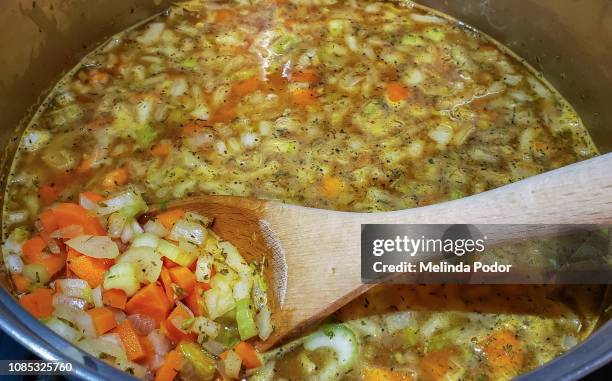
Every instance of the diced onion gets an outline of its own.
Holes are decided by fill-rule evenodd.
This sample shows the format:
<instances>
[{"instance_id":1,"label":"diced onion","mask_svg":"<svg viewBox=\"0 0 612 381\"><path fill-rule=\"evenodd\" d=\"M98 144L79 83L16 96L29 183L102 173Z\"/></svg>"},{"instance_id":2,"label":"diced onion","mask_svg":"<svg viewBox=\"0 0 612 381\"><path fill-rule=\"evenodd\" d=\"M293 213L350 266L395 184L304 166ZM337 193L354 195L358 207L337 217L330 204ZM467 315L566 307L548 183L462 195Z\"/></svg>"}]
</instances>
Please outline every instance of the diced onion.
<instances>
[{"instance_id":1,"label":"diced onion","mask_svg":"<svg viewBox=\"0 0 612 381\"><path fill-rule=\"evenodd\" d=\"M104 201L98 211L99 215L107 215L118 211L124 208L142 203L142 197L139 195L131 191L123 192L112 198Z\"/></svg>"},{"instance_id":2,"label":"diced onion","mask_svg":"<svg viewBox=\"0 0 612 381\"><path fill-rule=\"evenodd\" d=\"M50 238L59 238L70 239L84 234L83 225L69 225L50 233Z\"/></svg>"},{"instance_id":3,"label":"diced onion","mask_svg":"<svg viewBox=\"0 0 612 381\"><path fill-rule=\"evenodd\" d=\"M153 347L155 353L162 356L169 352L171 348L171 344L167 337L159 331L160 330L155 329L147 335L147 337Z\"/></svg>"},{"instance_id":4,"label":"diced onion","mask_svg":"<svg viewBox=\"0 0 612 381\"><path fill-rule=\"evenodd\" d=\"M226 350L226 348L223 344L213 340L209 340L211 341L203 342L202 346L205 350L217 356Z\"/></svg>"},{"instance_id":5,"label":"diced onion","mask_svg":"<svg viewBox=\"0 0 612 381\"><path fill-rule=\"evenodd\" d=\"M223 361L222 359L222 364L221 368L222 373L229 377L233 379L237 379L239 375L242 362L241 358L237 354L234 350L231 350L226 352L227 355Z\"/></svg>"},{"instance_id":6,"label":"diced onion","mask_svg":"<svg viewBox=\"0 0 612 381\"><path fill-rule=\"evenodd\" d=\"M150 220L145 223L144 228L145 232L154 234L159 237L164 237L168 235L169 231L160 223L154 220Z\"/></svg>"},{"instance_id":7,"label":"diced onion","mask_svg":"<svg viewBox=\"0 0 612 381\"><path fill-rule=\"evenodd\" d=\"M126 225L128 218L118 213L114 213L110 215L108 221L108 225L107 229L108 231L108 235L112 238L119 238L122 236L124 228Z\"/></svg>"},{"instance_id":8,"label":"diced onion","mask_svg":"<svg viewBox=\"0 0 612 381\"><path fill-rule=\"evenodd\" d=\"M153 233L147 232L136 236L132 243L131 248L140 247L148 247L153 249L157 248L159 244L159 240L158 236Z\"/></svg>"},{"instance_id":9,"label":"diced onion","mask_svg":"<svg viewBox=\"0 0 612 381\"><path fill-rule=\"evenodd\" d=\"M5 256L4 260L8 271L13 274L21 274L23 270L24 264L22 258L18 255L14 254L10 254L10 255Z\"/></svg>"},{"instance_id":10,"label":"diced onion","mask_svg":"<svg viewBox=\"0 0 612 381\"><path fill-rule=\"evenodd\" d=\"M85 310L87 306L88 302L86 300L74 297L69 296L61 293L55 293L52 299L52 303L54 307L60 306L66 306L72 308L76 310Z\"/></svg>"},{"instance_id":11,"label":"diced onion","mask_svg":"<svg viewBox=\"0 0 612 381\"><path fill-rule=\"evenodd\" d=\"M66 242L66 245L83 254L95 258L104 258L111 259L116 258L119 254L119 250L117 245L109 236L93 236L85 235L76 237Z\"/></svg>"},{"instance_id":12,"label":"diced onion","mask_svg":"<svg viewBox=\"0 0 612 381\"><path fill-rule=\"evenodd\" d=\"M97 203L94 202L88 198L85 194L81 193L79 196L79 204L84 208L88 210L95 211L93 212L97 211L98 207Z\"/></svg>"},{"instance_id":13,"label":"diced onion","mask_svg":"<svg viewBox=\"0 0 612 381\"><path fill-rule=\"evenodd\" d=\"M256 324L259 332L259 336L262 340L266 340L272 335L273 329L271 317L271 313L267 305L264 305L256 315Z\"/></svg>"},{"instance_id":14,"label":"diced onion","mask_svg":"<svg viewBox=\"0 0 612 381\"><path fill-rule=\"evenodd\" d=\"M205 227L200 224L196 222L190 222L185 219L181 219L175 223L171 231L170 235L170 239L176 241L185 240L192 243L197 245L201 245L204 241L206 237L207 232Z\"/></svg>"},{"instance_id":15,"label":"diced onion","mask_svg":"<svg viewBox=\"0 0 612 381\"><path fill-rule=\"evenodd\" d=\"M204 254L199 257L197 261L196 266L195 274L197 282L203 282L205 283L210 281L213 262L213 258L208 254Z\"/></svg>"},{"instance_id":16,"label":"diced onion","mask_svg":"<svg viewBox=\"0 0 612 381\"><path fill-rule=\"evenodd\" d=\"M415 13L410 16L413 20L420 23L439 24L446 22L442 19L436 16L430 15L417 14Z\"/></svg>"},{"instance_id":17,"label":"diced onion","mask_svg":"<svg viewBox=\"0 0 612 381\"><path fill-rule=\"evenodd\" d=\"M159 254L151 247L132 247L121 255L117 260L117 264L130 263L136 265L136 275L140 283L151 283L157 281L160 275L163 263Z\"/></svg>"},{"instance_id":18,"label":"diced onion","mask_svg":"<svg viewBox=\"0 0 612 381\"><path fill-rule=\"evenodd\" d=\"M151 318L147 316L139 314L128 315L127 318L133 325L138 335L142 336L146 336L152 333L155 329L156 322Z\"/></svg>"},{"instance_id":19,"label":"diced onion","mask_svg":"<svg viewBox=\"0 0 612 381\"><path fill-rule=\"evenodd\" d=\"M216 338L219 334L220 326L219 324L208 318L203 316L197 316L194 320L192 327L193 332L199 335L205 335L207 338L212 339Z\"/></svg>"},{"instance_id":20,"label":"diced onion","mask_svg":"<svg viewBox=\"0 0 612 381\"><path fill-rule=\"evenodd\" d=\"M79 339L83 334L70 326L59 319L55 317L52 317L45 321L45 325L48 327L64 339L70 342L74 342Z\"/></svg>"},{"instance_id":21,"label":"diced onion","mask_svg":"<svg viewBox=\"0 0 612 381\"><path fill-rule=\"evenodd\" d=\"M87 313L83 311L79 311L75 315L75 323L78 328L83 332L86 337L92 337L90 338L96 337L96 333L93 322L92 317Z\"/></svg>"},{"instance_id":22,"label":"diced onion","mask_svg":"<svg viewBox=\"0 0 612 381\"><path fill-rule=\"evenodd\" d=\"M55 281L56 291L60 292L68 296L83 299L89 302L93 302L92 291L87 281L81 279L72 278L68 279L59 279Z\"/></svg>"},{"instance_id":23,"label":"diced onion","mask_svg":"<svg viewBox=\"0 0 612 381\"><path fill-rule=\"evenodd\" d=\"M93 303L95 307L102 307L103 305L102 293L102 289L100 285L92 290L92 295Z\"/></svg>"}]
</instances>

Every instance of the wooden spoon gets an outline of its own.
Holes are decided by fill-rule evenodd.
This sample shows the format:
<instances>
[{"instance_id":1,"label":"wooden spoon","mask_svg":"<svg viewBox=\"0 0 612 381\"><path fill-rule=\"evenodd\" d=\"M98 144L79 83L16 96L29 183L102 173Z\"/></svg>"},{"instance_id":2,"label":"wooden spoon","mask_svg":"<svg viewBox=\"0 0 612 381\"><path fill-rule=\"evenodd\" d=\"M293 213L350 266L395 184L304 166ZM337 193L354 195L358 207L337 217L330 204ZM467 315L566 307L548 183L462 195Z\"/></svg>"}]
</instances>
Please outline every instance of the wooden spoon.
<instances>
[{"instance_id":1,"label":"wooden spoon","mask_svg":"<svg viewBox=\"0 0 612 381\"><path fill-rule=\"evenodd\" d=\"M473 196L440 204L400 211L368 214L331 211L290 205L279 202L229 196L208 196L188 198L170 203L169 208L179 207L216 218L212 229L220 236L236 245L247 260L266 256L270 261L270 276L274 279L277 303L272 306L275 325L275 334L265 342L260 344L260 349L270 348L289 334L298 332L309 324L321 320L373 285L362 284L360 276L360 242L361 224L431 223L448 224L468 223L473 224L598 224L612 221L612 154L607 154Z\"/></svg>"}]
</instances>

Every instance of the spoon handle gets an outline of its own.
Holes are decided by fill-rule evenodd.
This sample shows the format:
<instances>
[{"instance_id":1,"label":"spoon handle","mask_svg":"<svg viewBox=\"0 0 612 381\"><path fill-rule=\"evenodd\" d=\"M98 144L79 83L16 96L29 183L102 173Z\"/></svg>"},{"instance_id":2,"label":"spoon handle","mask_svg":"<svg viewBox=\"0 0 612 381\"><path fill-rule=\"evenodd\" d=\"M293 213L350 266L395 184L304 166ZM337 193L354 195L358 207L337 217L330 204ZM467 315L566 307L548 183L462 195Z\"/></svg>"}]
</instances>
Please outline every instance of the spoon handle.
<instances>
[{"instance_id":1,"label":"spoon handle","mask_svg":"<svg viewBox=\"0 0 612 381\"><path fill-rule=\"evenodd\" d=\"M607 154L564 167L483 193L455 201L419 208L367 216L368 223L452 223L491 224L496 223L513 224L594 224L612 222L612 154Z\"/></svg>"}]
</instances>

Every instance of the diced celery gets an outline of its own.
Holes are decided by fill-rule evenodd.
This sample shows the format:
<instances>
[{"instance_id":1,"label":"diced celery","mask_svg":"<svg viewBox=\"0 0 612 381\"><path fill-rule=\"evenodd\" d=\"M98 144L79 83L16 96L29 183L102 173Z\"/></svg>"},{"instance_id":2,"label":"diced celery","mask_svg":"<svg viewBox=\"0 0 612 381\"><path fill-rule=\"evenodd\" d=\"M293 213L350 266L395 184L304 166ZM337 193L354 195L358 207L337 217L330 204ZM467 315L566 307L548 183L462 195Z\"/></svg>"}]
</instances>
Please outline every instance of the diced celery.
<instances>
[{"instance_id":1,"label":"diced celery","mask_svg":"<svg viewBox=\"0 0 612 381\"><path fill-rule=\"evenodd\" d=\"M339 37L343 35L344 25L345 27L345 21L336 19L333 19L328 22L328 29L331 35L335 37Z\"/></svg>"},{"instance_id":2,"label":"diced celery","mask_svg":"<svg viewBox=\"0 0 612 381\"><path fill-rule=\"evenodd\" d=\"M150 283L154 282L159 278L162 268L163 263L159 254L155 252L153 248L147 247L132 247L121 255L117 260L117 263L131 263L137 265L137 274L139 282L144 283Z\"/></svg>"},{"instance_id":3,"label":"diced celery","mask_svg":"<svg viewBox=\"0 0 612 381\"><path fill-rule=\"evenodd\" d=\"M44 266L37 264L29 264L24 266L22 274L32 282L39 284L46 284L50 279L50 275Z\"/></svg>"},{"instance_id":4,"label":"diced celery","mask_svg":"<svg viewBox=\"0 0 612 381\"><path fill-rule=\"evenodd\" d=\"M416 345L418 343L419 339L418 332L418 328L414 327L407 327L402 330L402 336L407 347L412 347Z\"/></svg>"},{"instance_id":5,"label":"diced celery","mask_svg":"<svg viewBox=\"0 0 612 381\"><path fill-rule=\"evenodd\" d=\"M176 263L182 266L189 267L198 257L192 254L192 253L180 250L180 248L173 244L165 240L160 240L157 248L157 252L161 255L166 257Z\"/></svg>"},{"instance_id":6,"label":"diced celery","mask_svg":"<svg viewBox=\"0 0 612 381\"><path fill-rule=\"evenodd\" d=\"M422 46L424 45L424 41L420 36L413 34L406 34L408 35L404 35L401 39L401 44L407 46Z\"/></svg>"},{"instance_id":7,"label":"diced celery","mask_svg":"<svg viewBox=\"0 0 612 381\"><path fill-rule=\"evenodd\" d=\"M135 139L138 147L142 149L148 149L158 136L158 131L150 125L147 124L135 130Z\"/></svg>"},{"instance_id":8,"label":"diced celery","mask_svg":"<svg viewBox=\"0 0 612 381\"><path fill-rule=\"evenodd\" d=\"M431 40L435 42L439 42L443 40L445 36L444 32L438 28L429 28L424 31L424 36Z\"/></svg>"},{"instance_id":9,"label":"diced celery","mask_svg":"<svg viewBox=\"0 0 612 381\"><path fill-rule=\"evenodd\" d=\"M198 63L195 59L186 59L180 62L180 66L186 69L192 69L196 67L197 67Z\"/></svg>"},{"instance_id":10,"label":"diced celery","mask_svg":"<svg viewBox=\"0 0 612 381\"><path fill-rule=\"evenodd\" d=\"M292 34L286 33L283 35L273 43L271 47L274 52L278 54L284 54L288 52L297 44L299 40L297 36Z\"/></svg>"},{"instance_id":11,"label":"diced celery","mask_svg":"<svg viewBox=\"0 0 612 381\"><path fill-rule=\"evenodd\" d=\"M216 363L213 357L204 351L198 344L191 342L183 342L179 345L179 349L185 360L190 364L194 374L193 374L197 380L206 381L212 380L216 372Z\"/></svg>"},{"instance_id":12,"label":"diced celery","mask_svg":"<svg viewBox=\"0 0 612 381\"><path fill-rule=\"evenodd\" d=\"M244 298L236 302L236 320L241 340L244 341L250 339L258 334L258 330L256 324L255 324L253 307L251 303L250 298Z\"/></svg>"},{"instance_id":13,"label":"diced celery","mask_svg":"<svg viewBox=\"0 0 612 381\"><path fill-rule=\"evenodd\" d=\"M140 283L138 280L136 263L118 263L114 265L105 273L103 285L104 289L119 289L125 291L128 296L130 296L136 293L140 287Z\"/></svg>"},{"instance_id":14,"label":"diced celery","mask_svg":"<svg viewBox=\"0 0 612 381\"><path fill-rule=\"evenodd\" d=\"M211 319L215 319L234 309L235 307L235 301L233 297L230 289L224 289L213 287L212 289L208 290L204 293L204 299L207 311ZM219 278L218 274L215 278Z\"/></svg>"},{"instance_id":15,"label":"diced celery","mask_svg":"<svg viewBox=\"0 0 612 381\"><path fill-rule=\"evenodd\" d=\"M234 320L224 317L217 321L221 324L221 328L218 335L215 340L229 348L235 346L240 340L238 328Z\"/></svg>"}]
</instances>

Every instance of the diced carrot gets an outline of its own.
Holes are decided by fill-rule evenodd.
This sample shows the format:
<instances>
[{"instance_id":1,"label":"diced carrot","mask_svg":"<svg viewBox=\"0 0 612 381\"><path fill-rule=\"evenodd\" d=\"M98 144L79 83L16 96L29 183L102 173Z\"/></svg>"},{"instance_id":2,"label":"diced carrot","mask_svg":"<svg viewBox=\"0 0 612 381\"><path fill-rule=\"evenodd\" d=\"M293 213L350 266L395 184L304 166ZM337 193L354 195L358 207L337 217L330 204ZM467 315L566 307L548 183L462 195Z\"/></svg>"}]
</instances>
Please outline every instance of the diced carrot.
<instances>
[{"instance_id":1,"label":"diced carrot","mask_svg":"<svg viewBox=\"0 0 612 381\"><path fill-rule=\"evenodd\" d=\"M46 210L39 214L38 218L41 223L41 224L46 232L50 233L58 229L59 225L56 217L52 210Z\"/></svg>"},{"instance_id":2,"label":"diced carrot","mask_svg":"<svg viewBox=\"0 0 612 381\"><path fill-rule=\"evenodd\" d=\"M363 381L412 381L413 379L412 375L406 372L402 372L386 369L375 367L363 367Z\"/></svg>"},{"instance_id":3,"label":"diced carrot","mask_svg":"<svg viewBox=\"0 0 612 381\"><path fill-rule=\"evenodd\" d=\"M224 24L230 22L235 14L231 10L222 8L217 10L215 16L215 22Z\"/></svg>"},{"instance_id":4,"label":"diced carrot","mask_svg":"<svg viewBox=\"0 0 612 381\"><path fill-rule=\"evenodd\" d=\"M97 218L87 210L77 204L71 203L61 203L54 207L52 210L59 228L65 227L71 225L79 225L83 227L83 234L90 235L102 236L107 234Z\"/></svg>"},{"instance_id":5,"label":"diced carrot","mask_svg":"<svg viewBox=\"0 0 612 381\"><path fill-rule=\"evenodd\" d=\"M181 328L181 324L187 319L191 318L191 313L184 305L178 304L170 314L166 320L162 325L161 331L174 343L176 344L182 341L195 341L196 335L189 331Z\"/></svg>"},{"instance_id":6,"label":"diced carrot","mask_svg":"<svg viewBox=\"0 0 612 381\"><path fill-rule=\"evenodd\" d=\"M134 361L142 359L146 354L145 348L143 347L138 335L132 323L129 319L125 319L120 325L118 325L114 332L118 333L125 349L126 354L129 360Z\"/></svg>"},{"instance_id":7,"label":"diced carrot","mask_svg":"<svg viewBox=\"0 0 612 381\"><path fill-rule=\"evenodd\" d=\"M96 333L99 336L104 334L117 326L117 322L111 309L107 307L99 307L91 309L86 312L91 316Z\"/></svg>"},{"instance_id":8,"label":"diced carrot","mask_svg":"<svg viewBox=\"0 0 612 381\"><path fill-rule=\"evenodd\" d=\"M282 73L278 73L276 72L268 75L266 79L266 84L269 89L273 91L276 91L284 89L287 86L288 82L287 78L282 75Z\"/></svg>"},{"instance_id":9,"label":"diced carrot","mask_svg":"<svg viewBox=\"0 0 612 381\"><path fill-rule=\"evenodd\" d=\"M297 82L313 84L317 83L319 81L319 77L317 71L312 68L307 68L302 70L291 73L291 77L290 78L291 82Z\"/></svg>"},{"instance_id":10,"label":"diced carrot","mask_svg":"<svg viewBox=\"0 0 612 381\"><path fill-rule=\"evenodd\" d=\"M259 355L255 349L250 343L246 342L239 342L234 348L235 351L241 359L247 369L257 368L262 365L261 359L260 359Z\"/></svg>"},{"instance_id":11,"label":"diced carrot","mask_svg":"<svg viewBox=\"0 0 612 381\"><path fill-rule=\"evenodd\" d=\"M185 124L182 129L182 135L187 136L192 136L198 133L211 125L211 123L207 121L197 120L196 121L192 121Z\"/></svg>"},{"instance_id":12,"label":"diced carrot","mask_svg":"<svg viewBox=\"0 0 612 381\"><path fill-rule=\"evenodd\" d=\"M27 291L31 284L30 280L24 276L20 274L12 274L11 277L13 284L14 287L17 292L23 292Z\"/></svg>"},{"instance_id":13,"label":"diced carrot","mask_svg":"<svg viewBox=\"0 0 612 381\"><path fill-rule=\"evenodd\" d=\"M127 297L126 293L122 290L116 289L111 289L107 290L104 290L102 297L103 303L108 306L115 308L121 309L121 310L125 309L127 301Z\"/></svg>"},{"instance_id":14,"label":"diced carrot","mask_svg":"<svg viewBox=\"0 0 612 381\"><path fill-rule=\"evenodd\" d=\"M118 168L113 170L106 174L104 178L102 183L104 187L109 188L114 188L123 185L127 183L129 179L129 175L128 171L124 168Z\"/></svg>"},{"instance_id":15,"label":"diced carrot","mask_svg":"<svg viewBox=\"0 0 612 381\"><path fill-rule=\"evenodd\" d=\"M203 316L205 313L205 308L203 304L203 293L211 288L210 284L206 283L197 282L194 288L193 292L190 293L184 301L184 303L188 306L195 316Z\"/></svg>"},{"instance_id":16,"label":"diced carrot","mask_svg":"<svg viewBox=\"0 0 612 381\"><path fill-rule=\"evenodd\" d=\"M46 184L42 185L39 189L39 196L42 201L44 205L49 205L55 201L56 201L59 196L65 187L55 183Z\"/></svg>"},{"instance_id":17,"label":"diced carrot","mask_svg":"<svg viewBox=\"0 0 612 381\"><path fill-rule=\"evenodd\" d=\"M133 314L141 314L149 317L156 321L157 327L164 320L170 311L171 305L162 287L156 283L152 283L140 289L127 303L125 310L128 315Z\"/></svg>"},{"instance_id":18,"label":"diced carrot","mask_svg":"<svg viewBox=\"0 0 612 381\"><path fill-rule=\"evenodd\" d=\"M39 236L36 236L26 241L22 247L23 258L25 263L30 264L39 264L44 266L50 276L54 276L58 272L63 269L66 263L66 253L61 252L56 254L51 253L46 250L47 243Z\"/></svg>"},{"instance_id":19,"label":"diced carrot","mask_svg":"<svg viewBox=\"0 0 612 381\"><path fill-rule=\"evenodd\" d=\"M69 249L69 259L67 259L67 268L78 277L88 282L91 288L95 288L103 283L105 273L112 265L112 261L102 259L94 258L80 254L72 249Z\"/></svg>"},{"instance_id":20,"label":"diced carrot","mask_svg":"<svg viewBox=\"0 0 612 381\"><path fill-rule=\"evenodd\" d=\"M165 157L169 155L173 146L167 141L163 141L156 144L152 147L151 152L154 156L161 157Z\"/></svg>"},{"instance_id":21,"label":"diced carrot","mask_svg":"<svg viewBox=\"0 0 612 381\"><path fill-rule=\"evenodd\" d=\"M195 287L196 283L196 279L195 274L186 267L181 266L177 266L172 268L168 270L173 283L180 287L184 296L192 293Z\"/></svg>"},{"instance_id":22,"label":"diced carrot","mask_svg":"<svg viewBox=\"0 0 612 381\"><path fill-rule=\"evenodd\" d=\"M156 219L169 231L171 231L175 223L179 220L185 215L186 211L184 209L176 208L164 212L157 215Z\"/></svg>"},{"instance_id":23,"label":"diced carrot","mask_svg":"<svg viewBox=\"0 0 612 381\"><path fill-rule=\"evenodd\" d=\"M210 120L210 124L219 123L225 123L230 122L237 117L237 113L234 105L230 103L222 106L217 109L213 114Z\"/></svg>"},{"instance_id":24,"label":"diced carrot","mask_svg":"<svg viewBox=\"0 0 612 381\"><path fill-rule=\"evenodd\" d=\"M410 96L410 91L397 82L392 82L387 85L387 96L391 102L398 102L407 98Z\"/></svg>"},{"instance_id":25,"label":"diced carrot","mask_svg":"<svg viewBox=\"0 0 612 381\"><path fill-rule=\"evenodd\" d=\"M84 197L91 201L91 202L96 203L100 202L104 200L104 197L97 193L88 191L87 191L80 193L80 197Z\"/></svg>"},{"instance_id":26,"label":"diced carrot","mask_svg":"<svg viewBox=\"0 0 612 381\"><path fill-rule=\"evenodd\" d=\"M169 301L169 302L173 304L177 298L176 297L172 284L173 283L169 272L169 268L163 267L161 271L160 277L165 293L166 296Z\"/></svg>"},{"instance_id":27,"label":"diced carrot","mask_svg":"<svg viewBox=\"0 0 612 381\"><path fill-rule=\"evenodd\" d=\"M524 363L524 352L520 342L516 336L512 331L506 329L502 329L494 332L485 339L482 345L485 356L486 354L487 362L497 376L504 376L504 378L511 378L517 375Z\"/></svg>"},{"instance_id":28,"label":"diced carrot","mask_svg":"<svg viewBox=\"0 0 612 381\"><path fill-rule=\"evenodd\" d=\"M89 79L90 84L95 85L104 85L108 83L110 79L110 75L107 73L97 70L95 70L91 72Z\"/></svg>"},{"instance_id":29,"label":"diced carrot","mask_svg":"<svg viewBox=\"0 0 612 381\"><path fill-rule=\"evenodd\" d=\"M91 166L93 162L93 160L91 156L87 154L84 154L82 159L76 169L76 172L81 174L89 172L91 170Z\"/></svg>"},{"instance_id":30,"label":"diced carrot","mask_svg":"<svg viewBox=\"0 0 612 381\"><path fill-rule=\"evenodd\" d=\"M163 363L160 367L156 372L154 381L173 381L177 374L181 371L183 364L184 360L182 354L176 349L169 352L166 356Z\"/></svg>"},{"instance_id":31,"label":"diced carrot","mask_svg":"<svg viewBox=\"0 0 612 381\"><path fill-rule=\"evenodd\" d=\"M156 354L155 349L150 340L146 337L140 336L139 338L140 344L143 349L145 354L143 360L147 362L149 362L153 359Z\"/></svg>"},{"instance_id":32,"label":"diced carrot","mask_svg":"<svg viewBox=\"0 0 612 381\"><path fill-rule=\"evenodd\" d=\"M317 101L317 97L316 92L312 89L296 89L291 92L293 102L298 105L303 106L307 106L315 104Z\"/></svg>"},{"instance_id":33,"label":"diced carrot","mask_svg":"<svg viewBox=\"0 0 612 381\"><path fill-rule=\"evenodd\" d=\"M232 91L232 95L237 96L235 97L241 98L255 91L260 87L261 83L260 79L256 75L248 79L240 81L233 86Z\"/></svg>"},{"instance_id":34,"label":"diced carrot","mask_svg":"<svg viewBox=\"0 0 612 381\"><path fill-rule=\"evenodd\" d=\"M46 288L38 288L30 293L21 297L19 301L22 306L30 313L37 318L42 318L50 316L53 312L54 309L52 303L53 294L53 290Z\"/></svg>"},{"instance_id":35,"label":"diced carrot","mask_svg":"<svg viewBox=\"0 0 612 381\"><path fill-rule=\"evenodd\" d=\"M442 349L430 352L423 357L420 364L420 379L427 381L438 381L444 378L446 374L455 370L456 370L456 365L451 359L452 357L458 355L456 349L452 347L448 347Z\"/></svg>"},{"instance_id":36,"label":"diced carrot","mask_svg":"<svg viewBox=\"0 0 612 381\"><path fill-rule=\"evenodd\" d=\"M161 258L163 262L163 266L168 269L178 266L180 266L180 265L166 257Z\"/></svg>"},{"instance_id":37,"label":"diced carrot","mask_svg":"<svg viewBox=\"0 0 612 381\"><path fill-rule=\"evenodd\" d=\"M342 180L337 177L333 177L327 176L322 179L322 190L325 197L329 199L337 197L342 189L344 184Z\"/></svg>"}]
</instances>

